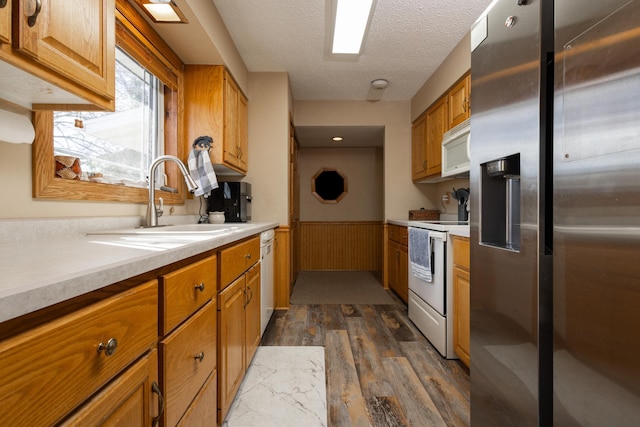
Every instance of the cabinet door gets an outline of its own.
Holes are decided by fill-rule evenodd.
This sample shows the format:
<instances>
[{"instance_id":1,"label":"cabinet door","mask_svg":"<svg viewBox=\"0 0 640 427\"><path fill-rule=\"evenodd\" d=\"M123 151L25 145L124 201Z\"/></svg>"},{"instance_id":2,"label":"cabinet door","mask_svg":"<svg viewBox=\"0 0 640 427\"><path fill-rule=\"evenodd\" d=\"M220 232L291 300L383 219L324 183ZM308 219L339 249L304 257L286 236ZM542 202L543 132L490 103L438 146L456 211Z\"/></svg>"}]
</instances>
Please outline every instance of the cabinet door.
<instances>
[{"instance_id":1,"label":"cabinet door","mask_svg":"<svg viewBox=\"0 0 640 427\"><path fill-rule=\"evenodd\" d=\"M454 350L462 362L469 367L470 361L470 273L457 267L453 267L453 287L454 309Z\"/></svg>"},{"instance_id":2,"label":"cabinet door","mask_svg":"<svg viewBox=\"0 0 640 427\"><path fill-rule=\"evenodd\" d=\"M238 148L238 167L246 173L248 170L248 102L245 96L238 90L238 107L237 122L238 130L237 128Z\"/></svg>"},{"instance_id":3,"label":"cabinet door","mask_svg":"<svg viewBox=\"0 0 640 427\"><path fill-rule=\"evenodd\" d=\"M423 178L427 175L426 129L426 115L422 115L417 121L415 121L412 127L412 179L417 180Z\"/></svg>"},{"instance_id":4,"label":"cabinet door","mask_svg":"<svg viewBox=\"0 0 640 427\"><path fill-rule=\"evenodd\" d=\"M448 96L449 114L447 130L459 124L470 117L470 101L469 97L470 81L470 76L466 76L449 91Z\"/></svg>"},{"instance_id":5,"label":"cabinet door","mask_svg":"<svg viewBox=\"0 0 640 427\"><path fill-rule=\"evenodd\" d=\"M158 393L157 376L157 352L153 350L115 379L104 389L90 400L78 411L60 425L65 427L76 426L145 426L152 425L153 417L157 417L159 410L158 400L152 397L152 393Z\"/></svg>"},{"instance_id":6,"label":"cabinet door","mask_svg":"<svg viewBox=\"0 0 640 427\"><path fill-rule=\"evenodd\" d=\"M19 0L17 15L18 36L13 38L13 45L16 50L61 75L101 95L113 100L115 92L115 0L49 0L45 1Z\"/></svg>"},{"instance_id":7,"label":"cabinet door","mask_svg":"<svg viewBox=\"0 0 640 427\"><path fill-rule=\"evenodd\" d=\"M426 153L427 165L426 176L439 175L441 172L442 138L448 124L447 117L447 97L443 97L438 101L427 111L426 136Z\"/></svg>"},{"instance_id":8,"label":"cabinet door","mask_svg":"<svg viewBox=\"0 0 640 427\"><path fill-rule=\"evenodd\" d=\"M398 283L398 293L402 300L406 303L408 300L408 247L403 245L399 245L399 254L398 277L397 279Z\"/></svg>"},{"instance_id":9,"label":"cabinet door","mask_svg":"<svg viewBox=\"0 0 640 427\"><path fill-rule=\"evenodd\" d=\"M228 74L225 73L224 126L224 161L229 163L237 167L239 166L238 155L238 89L235 83Z\"/></svg>"},{"instance_id":10,"label":"cabinet door","mask_svg":"<svg viewBox=\"0 0 640 427\"><path fill-rule=\"evenodd\" d=\"M261 265L259 263L246 273L246 307L245 311L246 321L245 354L245 369L247 369L256 351L261 339L261 289L260 285L261 273Z\"/></svg>"},{"instance_id":11,"label":"cabinet door","mask_svg":"<svg viewBox=\"0 0 640 427\"><path fill-rule=\"evenodd\" d=\"M389 288L398 294L398 270L400 259L399 245L393 241L389 241L388 244L389 249L388 270L389 271L388 276Z\"/></svg>"},{"instance_id":12,"label":"cabinet door","mask_svg":"<svg viewBox=\"0 0 640 427\"><path fill-rule=\"evenodd\" d=\"M11 7L12 1L10 0L0 0L0 4L4 1L4 5L0 9L0 43L11 43Z\"/></svg>"},{"instance_id":13,"label":"cabinet door","mask_svg":"<svg viewBox=\"0 0 640 427\"><path fill-rule=\"evenodd\" d=\"M219 293L218 300L218 396L218 423L222 423L244 376L245 366L245 276L241 276L223 291Z\"/></svg>"}]
</instances>

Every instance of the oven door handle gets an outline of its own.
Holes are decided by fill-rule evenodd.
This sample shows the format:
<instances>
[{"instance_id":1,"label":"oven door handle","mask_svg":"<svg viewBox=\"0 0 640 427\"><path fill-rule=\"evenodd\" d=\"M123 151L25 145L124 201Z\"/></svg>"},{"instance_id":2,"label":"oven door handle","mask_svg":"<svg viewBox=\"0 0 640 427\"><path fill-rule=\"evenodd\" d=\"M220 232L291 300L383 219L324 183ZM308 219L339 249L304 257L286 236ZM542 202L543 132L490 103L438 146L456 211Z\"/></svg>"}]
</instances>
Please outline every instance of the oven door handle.
<instances>
[{"instance_id":1,"label":"oven door handle","mask_svg":"<svg viewBox=\"0 0 640 427\"><path fill-rule=\"evenodd\" d=\"M435 273L435 253L432 249L431 251L430 258L430 264L431 274L434 275Z\"/></svg>"}]
</instances>

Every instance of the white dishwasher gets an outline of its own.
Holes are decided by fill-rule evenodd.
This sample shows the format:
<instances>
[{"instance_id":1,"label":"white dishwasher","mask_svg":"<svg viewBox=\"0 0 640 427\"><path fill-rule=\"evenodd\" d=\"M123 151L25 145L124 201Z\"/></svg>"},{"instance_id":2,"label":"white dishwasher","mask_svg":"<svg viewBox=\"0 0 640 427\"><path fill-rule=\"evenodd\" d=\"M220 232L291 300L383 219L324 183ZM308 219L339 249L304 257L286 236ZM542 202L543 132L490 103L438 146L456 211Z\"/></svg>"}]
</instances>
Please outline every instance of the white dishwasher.
<instances>
[{"instance_id":1,"label":"white dishwasher","mask_svg":"<svg viewBox=\"0 0 640 427\"><path fill-rule=\"evenodd\" d=\"M260 237L261 251L261 335L263 335L269 321L274 311L274 259L273 254L274 230L272 229L261 233Z\"/></svg>"}]
</instances>

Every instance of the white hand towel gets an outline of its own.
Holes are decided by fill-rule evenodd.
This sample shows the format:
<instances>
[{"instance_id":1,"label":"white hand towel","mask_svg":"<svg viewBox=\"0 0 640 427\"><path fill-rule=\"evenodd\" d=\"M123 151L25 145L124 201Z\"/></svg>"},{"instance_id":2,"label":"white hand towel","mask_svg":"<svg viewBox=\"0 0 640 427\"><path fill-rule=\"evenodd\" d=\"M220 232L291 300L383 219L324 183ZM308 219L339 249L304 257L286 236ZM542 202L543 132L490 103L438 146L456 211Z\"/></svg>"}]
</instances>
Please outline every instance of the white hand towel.
<instances>
[{"instance_id":1,"label":"white hand towel","mask_svg":"<svg viewBox=\"0 0 640 427\"><path fill-rule=\"evenodd\" d=\"M199 196L203 195L207 198L212 190L218 188L218 183L208 151L205 150L193 149L190 154L188 160L188 165L190 174L198 186L194 193L195 196Z\"/></svg>"},{"instance_id":2,"label":"white hand towel","mask_svg":"<svg viewBox=\"0 0 640 427\"><path fill-rule=\"evenodd\" d=\"M432 282L431 265L431 252L429 231L424 229L409 227L409 253L411 273L422 280L428 282Z\"/></svg>"}]
</instances>

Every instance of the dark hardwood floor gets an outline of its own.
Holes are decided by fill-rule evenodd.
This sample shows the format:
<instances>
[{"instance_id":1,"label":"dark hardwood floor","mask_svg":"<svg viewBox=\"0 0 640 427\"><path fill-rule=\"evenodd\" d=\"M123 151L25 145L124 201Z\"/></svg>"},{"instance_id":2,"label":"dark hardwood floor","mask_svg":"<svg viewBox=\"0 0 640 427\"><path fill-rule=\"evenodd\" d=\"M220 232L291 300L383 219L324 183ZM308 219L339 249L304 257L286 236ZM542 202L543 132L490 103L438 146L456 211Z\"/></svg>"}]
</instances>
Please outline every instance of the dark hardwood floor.
<instances>
[{"instance_id":1,"label":"dark hardwood floor","mask_svg":"<svg viewBox=\"0 0 640 427\"><path fill-rule=\"evenodd\" d=\"M408 319L406 306L393 295L398 304L386 305L292 305L290 310L275 311L260 345L295 346L324 346L327 382L328 426L470 426L469 371L458 360L444 360Z\"/></svg>"}]
</instances>

